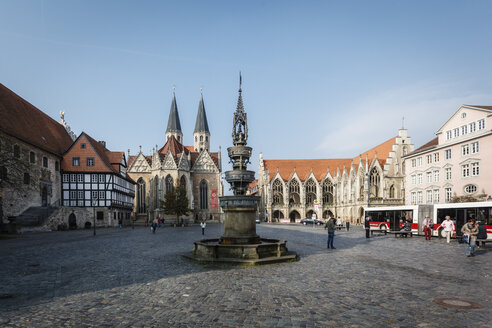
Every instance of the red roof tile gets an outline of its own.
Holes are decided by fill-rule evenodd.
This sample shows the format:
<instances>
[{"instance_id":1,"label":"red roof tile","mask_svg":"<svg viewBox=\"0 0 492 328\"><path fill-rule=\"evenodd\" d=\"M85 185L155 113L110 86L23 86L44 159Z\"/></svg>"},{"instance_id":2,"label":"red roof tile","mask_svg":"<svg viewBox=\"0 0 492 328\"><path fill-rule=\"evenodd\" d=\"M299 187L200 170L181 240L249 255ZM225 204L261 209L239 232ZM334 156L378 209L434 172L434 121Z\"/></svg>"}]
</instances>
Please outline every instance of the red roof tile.
<instances>
[{"instance_id":1,"label":"red roof tile","mask_svg":"<svg viewBox=\"0 0 492 328\"><path fill-rule=\"evenodd\" d=\"M49 152L61 156L70 147L73 141L63 126L6 87L0 83L0 130L25 142Z\"/></svg>"},{"instance_id":2,"label":"red roof tile","mask_svg":"<svg viewBox=\"0 0 492 328\"><path fill-rule=\"evenodd\" d=\"M415 150L411 153L409 154L417 153L423 151L427 149L432 148L437 145L438 145L438 137L437 137L433 139Z\"/></svg>"},{"instance_id":3,"label":"red roof tile","mask_svg":"<svg viewBox=\"0 0 492 328\"><path fill-rule=\"evenodd\" d=\"M479 108L487 110L492 111L492 106L488 106L474 105L463 105L466 106L472 107Z\"/></svg>"},{"instance_id":4,"label":"red roof tile","mask_svg":"<svg viewBox=\"0 0 492 328\"><path fill-rule=\"evenodd\" d=\"M392 147L396 142L396 136L352 159L311 159L277 160L264 160L265 169L269 171L269 181L273 178L278 170L281 177L284 181L289 181L295 170L301 181L305 181L308 177L311 171L319 182L325 177L329 169L331 175L335 177L339 168L341 175L345 167L349 173L352 163L357 167L360 161L365 161L367 155L370 165L376 156L382 167L385 163L390 151L392 151Z\"/></svg>"}]
</instances>

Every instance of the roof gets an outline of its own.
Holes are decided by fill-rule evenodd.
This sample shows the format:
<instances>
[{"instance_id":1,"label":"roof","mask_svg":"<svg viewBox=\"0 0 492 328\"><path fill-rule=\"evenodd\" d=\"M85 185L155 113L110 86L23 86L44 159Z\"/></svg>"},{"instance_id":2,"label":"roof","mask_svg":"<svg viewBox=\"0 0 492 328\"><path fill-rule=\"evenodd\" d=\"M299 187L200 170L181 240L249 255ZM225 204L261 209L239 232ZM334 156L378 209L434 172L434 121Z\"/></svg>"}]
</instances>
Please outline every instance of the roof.
<instances>
[{"instance_id":1,"label":"roof","mask_svg":"<svg viewBox=\"0 0 492 328\"><path fill-rule=\"evenodd\" d=\"M420 152L434 147L438 145L438 137L435 137L435 138L423 145L407 155L408 157L408 155Z\"/></svg>"},{"instance_id":2,"label":"roof","mask_svg":"<svg viewBox=\"0 0 492 328\"><path fill-rule=\"evenodd\" d=\"M0 130L25 142L51 153L61 156L70 147L73 142L64 127L46 114L28 102L0 83Z\"/></svg>"},{"instance_id":3,"label":"roof","mask_svg":"<svg viewBox=\"0 0 492 328\"><path fill-rule=\"evenodd\" d=\"M196 121L194 133L199 132L205 132L210 134L209 128L204 105L203 99L203 95L201 95Z\"/></svg>"},{"instance_id":4,"label":"roof","mask_svg":"<svg viewBox=\"0 0 492 328\"><path fill-rule=\"evenodd\" d=\"M130 168L133 163L138 156L129 156L128 161L128 168ZM144 156L147 161L150 167L151 165L152 167L152 157L150 156Z\"/></svg>"},{"instance_id":5,"label":"roof","mask_svg":"<svg viewBox=\"0 0 492 328\"><path fill-rule=\"evenodd\" d=\"M476 105L465 105L463 106L478 108L487 110L492 111L492 106L488 106Z\"/></svg>"},{"instance_id":6,"label":"roof","mask_svg":"<svg viewBox=\"0 0 492 328\"><path fill-rule=\"evenodd\" d=\"M109 172L114 173L128 180L128 177L123 177L120 171L119 164L124 160L124 152L114 152L109 150L99 142L94 139L83 131L81 134L65 154L62 163L62 168L64 171L85 172ZM84 164L83 158L88 156L91 157L95 154L102 161L102 166L97 160L94 166L89 167ZM81 166L73 166L71 159L74 155L81 158ZM85 142L86 139L91 147L80 148L82 147L75 147L80 143ZM134 181L130 179L129 181Z\"/></svg>"},{"instance_id":7,"label":"roof","mask_svg":"<svg viewBox=\"0 0 492 328\"><path fill-rule=\"evenodd\" d=\"M176 100L174 92L173 93L173 97L169 115L168 123L167 127L166 132L182 132L181 129L180 121L177 107Z\"/></svg>"},{"instance_id":8,"label":"roof","mask_svg":"<svg viewBox=\"0 0 492 328\"><path fill-rule=\"evenodd\" d=\"M316 179L320 181L324 179L329 170L331 176L336 176L338 169L341 173L345 167L349 171L353 163L358 168L359 163L367 158L370 165L376 157L382 167L385 163L393 146L396 142L396 137L394 137L353 158L339 159L305 159L271 160L263 160L265 169L269 171L269 181L273 178L278 170L281 177L284 181L288 181L295 171L301 180L301 181L305 181L312 171Z\"/></svg>"},{"instance_id":9,"label":"roof","mask_svg":"<svg viewBox=\"0 0 492 328\"><path fill-rule=\"evenodd\" d=\"M190 156L192 166L196 161L199 156L200 152L194 152L192 146L183 146L172 134L168 139L166 143L162 148L158 150L162 160L169 150L177 163L180 157L183 152L187 155L191 155ZM218 169L219 167L218 152L212 153L214 152L208 152ZM134 158L132 161L133 162Z\"/></svg>"}]
</instances>

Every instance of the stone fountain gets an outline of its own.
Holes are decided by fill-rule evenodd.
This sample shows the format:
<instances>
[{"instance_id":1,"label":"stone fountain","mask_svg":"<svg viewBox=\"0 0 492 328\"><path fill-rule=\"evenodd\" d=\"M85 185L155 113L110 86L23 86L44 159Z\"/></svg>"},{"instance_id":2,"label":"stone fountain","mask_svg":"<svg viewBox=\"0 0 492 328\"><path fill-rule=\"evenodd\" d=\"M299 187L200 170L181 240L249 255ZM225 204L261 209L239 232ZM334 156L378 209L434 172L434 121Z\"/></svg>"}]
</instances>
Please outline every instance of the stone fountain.
<instances>
[{"instance_id":1,"label":"stone fountain","mask_svg":"<svg viewBox=\"0 0 492 328\"><path fill-rule=\"evenodd\" d=\"M226 196L220 197L220 205L225 214L224 233L219 239L206 239L194 242L194 248L191 254L183 255L190 259L201 262L219 262L241 264L263 264L290 261L297 259L297 254L288 251L285 240L269 239L260 238L256 233L256 219L258 204L261 197L246 195L247 188L255 178L255 172L247 170L252 151L251 147L246 146L248 136L247 115L244 110L242 99L241 75L237 107L234 114L232 138L233 146L228 148L228 153L233 169L225 173L225 179L230 184L233 191L233 196Z\"/></svg>"}]
</instances>

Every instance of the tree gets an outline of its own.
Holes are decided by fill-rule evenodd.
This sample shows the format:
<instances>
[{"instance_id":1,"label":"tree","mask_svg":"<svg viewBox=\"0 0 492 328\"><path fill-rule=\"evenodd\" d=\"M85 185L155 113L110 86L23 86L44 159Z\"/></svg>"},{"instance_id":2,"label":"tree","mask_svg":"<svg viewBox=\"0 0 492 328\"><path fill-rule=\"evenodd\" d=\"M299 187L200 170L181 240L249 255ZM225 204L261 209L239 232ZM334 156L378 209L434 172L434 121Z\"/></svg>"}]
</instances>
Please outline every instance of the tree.
<instances>
[{"instance_id":1,"label":"tree","mask_svg":"<svg viewBox=\"0 0 492 328\"><path fill-rule=\"evenodd\" d=\"M176 215L177 221L180 225L180 216L189 214L189 201L186 194L186 190L183 186L179 186L171 190L166 192L163 206L164 208L164 213L167 214Z\"/></svg>"}]
</instances>

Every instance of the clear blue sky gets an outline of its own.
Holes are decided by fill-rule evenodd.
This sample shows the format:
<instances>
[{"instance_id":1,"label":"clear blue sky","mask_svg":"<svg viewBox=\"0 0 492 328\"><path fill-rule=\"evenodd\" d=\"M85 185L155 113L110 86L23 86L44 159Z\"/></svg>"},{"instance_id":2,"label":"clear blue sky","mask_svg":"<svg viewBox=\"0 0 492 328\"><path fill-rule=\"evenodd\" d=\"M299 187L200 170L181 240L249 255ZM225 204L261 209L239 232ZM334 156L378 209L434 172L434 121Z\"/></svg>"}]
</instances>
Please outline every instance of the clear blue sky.
<instances>
[{"instance_id":1,"label":"clear blue sky","mask_svg":"<svg viewBox=\"0 0 492 328\"><path fill-rule=\"evenodd\" d=\"M77 134L83 131L100 140L106 140L110 149L137 152L140 144L147 154L156 144L163 146L174 84L185 143L190 146L202 85L211 134L211 150L231 146L232 115L236 105L239 71L243 71L243 98L249 121L250 135L249 143L254 149L254 170L257 170L258 153L263 152L265 158L321 158L352 157L396 135L405 116L405 126L417 147L433 138L436 130L462 104L492 105L492 36L491 21L492 1L166 1L39 1L0 0L0 82L57 120L60 110L64 110L66 119Z\"/></svg>"}]
</instances>

